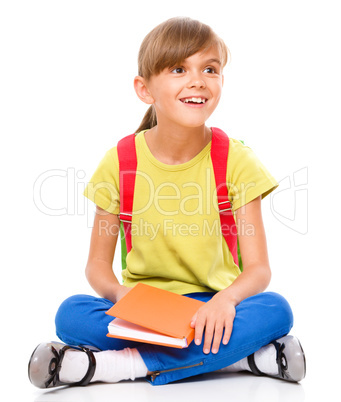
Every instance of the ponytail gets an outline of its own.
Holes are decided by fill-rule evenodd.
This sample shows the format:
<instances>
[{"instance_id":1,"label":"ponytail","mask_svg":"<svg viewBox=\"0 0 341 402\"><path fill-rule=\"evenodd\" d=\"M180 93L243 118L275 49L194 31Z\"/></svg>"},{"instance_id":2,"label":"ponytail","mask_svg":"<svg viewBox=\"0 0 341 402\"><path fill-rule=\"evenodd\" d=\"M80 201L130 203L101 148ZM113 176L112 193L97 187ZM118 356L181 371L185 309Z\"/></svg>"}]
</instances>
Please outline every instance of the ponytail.
<instances>
[{"instance_id":1,"label":"ponytail","mask_svg":"<svg viewBox=\"0 0 341 402\"><path fill-rule=\"evenodd\" d=\"M150 129L155 126L157 125L157 118L154 106L152 105L151 105L144 116L142 121L136 132L137 133L141 131Z\"/></svg>"}]
</instances>

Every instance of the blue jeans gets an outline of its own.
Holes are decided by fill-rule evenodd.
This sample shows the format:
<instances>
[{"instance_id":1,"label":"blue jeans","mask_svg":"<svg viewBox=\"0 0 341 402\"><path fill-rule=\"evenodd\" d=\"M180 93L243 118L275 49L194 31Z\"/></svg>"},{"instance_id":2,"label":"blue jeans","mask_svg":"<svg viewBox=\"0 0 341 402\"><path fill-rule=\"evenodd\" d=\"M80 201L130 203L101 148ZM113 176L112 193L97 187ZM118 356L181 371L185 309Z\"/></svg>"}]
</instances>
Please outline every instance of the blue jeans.
<instances>
[{"instance_id":1,"label":"blue jeans","mask_svg":"<svg viewBox=\"0 0 341 402\"><path fill-rule=\"evenodd\" d=\"M286 335L293 326L293 317L291 309L287 301L277 293L265 292L246 299L237 306L233 329L229 343L221 346L217 354L203 354L203 345L197 346L193 341L187 349L178 349L111 338L106 337L108 324L113 319L104 313L114 304L108 300L85 295L76 295L65 300L61 305L56 316L56 329L58 337L64 342L71 345L91 345L103 350L118 350L128 347L138 349L149 371L154 373L149 380L153 385L160 385L196 375L214 371L228 366L250 355L272 341ZM186 296L207 302L215 293L195 293Z\"/></svg>"}]
</instances>

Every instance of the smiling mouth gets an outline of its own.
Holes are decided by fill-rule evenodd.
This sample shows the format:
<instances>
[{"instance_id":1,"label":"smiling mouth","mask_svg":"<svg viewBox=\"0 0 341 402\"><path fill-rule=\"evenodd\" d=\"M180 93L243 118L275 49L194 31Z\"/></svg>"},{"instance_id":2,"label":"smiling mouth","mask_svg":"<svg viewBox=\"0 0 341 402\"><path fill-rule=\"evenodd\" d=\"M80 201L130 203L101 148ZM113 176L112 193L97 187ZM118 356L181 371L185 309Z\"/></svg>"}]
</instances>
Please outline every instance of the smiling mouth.
<instances>
[{"instance_id":1,"label":"smiling mouth","mask_svg":"<svg viewBox=\"0 0 341 402\"><path fill-rule=\"evenodd\" d=\"M206 98L198 97L191 97L189 98L183 98L179 100L183 103L194 104L204 104L208 101L207 100Z\"/></svg>"}]
</instances>

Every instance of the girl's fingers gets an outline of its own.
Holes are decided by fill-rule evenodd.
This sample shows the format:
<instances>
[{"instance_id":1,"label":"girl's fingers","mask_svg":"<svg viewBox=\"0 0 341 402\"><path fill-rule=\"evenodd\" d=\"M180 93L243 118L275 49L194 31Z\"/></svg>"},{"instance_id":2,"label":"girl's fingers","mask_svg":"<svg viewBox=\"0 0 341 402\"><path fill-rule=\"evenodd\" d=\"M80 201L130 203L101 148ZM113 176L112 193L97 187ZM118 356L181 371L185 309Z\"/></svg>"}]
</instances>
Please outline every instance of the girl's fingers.
<instances>
[{"instance_id":1,"label":"girl's fingers","mask_svg":"<svg viewBox=\"0 0 341 402\"><path fill-rule=\"evenodd\" d=\"M193 328L195 328L196 321L197 317L197 313L192 317L190 326Z\"/></svg>"},{"instance_id":2,"label":"girl's fingers","mask_svg":"<svg viewBox=\"0 0 341 402\"><path fill-rule=\"evenodd\" d=\"M208 322L207 324L206 322L205 335L203 350L204 353L207 354L210 352L212 341L215 331L215 323Z\"/></svg>"},{"instance_id":3,"label":"girl's fingers","mask_svg":"<svg viewBox=\"0 0 341 402\"><path fill-rule=\"evenodd\" d=\"M191 324L192 328L195 328L195 334L194 341L196 345L201 345L204 336L203 353L208 354L211 350L214 354L218 353L221 344L226 345L230 339L232 331L234 317L227 310L224 315L221 311L210 311L207 304L204 308L199 309L197 313L192 317Z\"/></svg>"},{"instance_id":4,"label":"girl's fingers","mask_svg":"<svg viewBox=\"0 0 341 402\"><path fill-rule=\"evenodd\" d=\"M203 352L206 354L210 353L211 350L214 354L218 353L222 341L225 346L229 342L232 331L232 327L231 322L227 320L223 321L218 320L216 321L211 321L207 320L206 325L202 330L205 328L205 336L203 348Z\"/></svg>"},{"instance_id":5,"label":"girl's fingers","mask_svg":"<svg viewBox=\"0 0 341 402\"><path fill-rule=\"evenodd\" d=\"M206 320L200 316L197 316L195 322L195 337L194 337L196 346L197 345L200 345L202 341L202 338L206 322Z\"/></svg>"},{"instance_id":6,"label":"girl's fingers","mask_svg":"<svg viewBox=\"0 0 341 402\"><path fill-rule=\"evenodd\" d=\"M225 325L225 329L223 339L223 341L222 341L224 345L227 345L230 339L232 331L233 326L229 323L226 323Z\"/></svg>"},{"instance_id":7,"label":"girl's fingers","mask_svg":"<svg viewBox=\"0 0 341 402\"><path fill-rule=\"evenodd\" d=\"M224 326L217 323L215 328L213 341L212 345L212 349L211 349L214 354L218 353L222 338L224 330Z\"/></svg>"}]
</instances>

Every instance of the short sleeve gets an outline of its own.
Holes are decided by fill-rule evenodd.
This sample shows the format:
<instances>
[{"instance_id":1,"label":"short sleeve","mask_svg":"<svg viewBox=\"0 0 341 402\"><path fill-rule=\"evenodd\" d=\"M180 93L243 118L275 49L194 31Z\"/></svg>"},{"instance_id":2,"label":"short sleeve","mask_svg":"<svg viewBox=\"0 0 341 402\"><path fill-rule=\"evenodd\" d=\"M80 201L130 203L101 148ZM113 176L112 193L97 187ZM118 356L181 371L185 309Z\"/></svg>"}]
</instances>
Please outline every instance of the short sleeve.
<instances>
[{"instance_id":1,"label":"short sleeve","mask_svg":"<svg viewBox=\"0 0 341 402\"><path fill-rule=\"evenodd\" d=\"M96 205L112 214L119 214L120 205L119 198L119 167L117 151L117 147L114 147L106 153L96 170L86 188L84 192L85 197L94 202Z\"/></svg>"},{"instance_id":2,"label":"short sleeve","mask_svg":"<svg viewBox=\"0 0 341 402\"><path fill-rule=\"evenodd\" d=\"M230 199L233 205L233 209L236 210L259 196L263 198L274 190L278 186L277 182L264 165L260 161L253 151L248 147L242 144L240 141L230 138L227 172L227 182Z\"/></svg>"}]
</instances>

